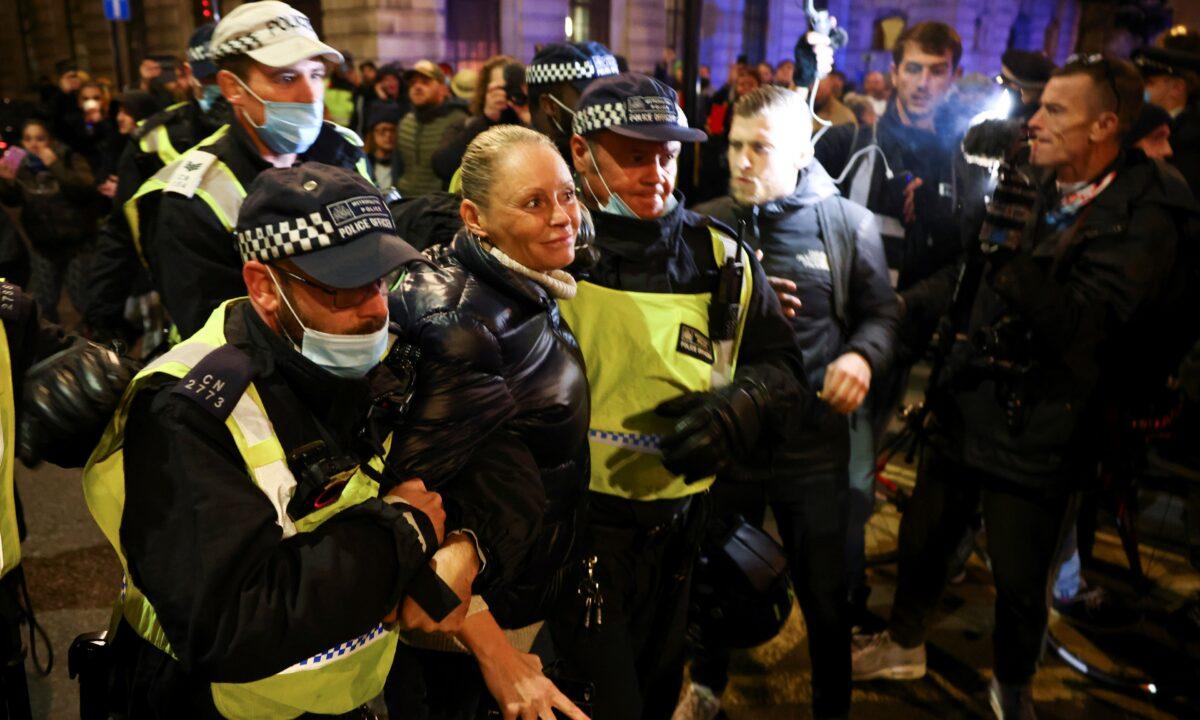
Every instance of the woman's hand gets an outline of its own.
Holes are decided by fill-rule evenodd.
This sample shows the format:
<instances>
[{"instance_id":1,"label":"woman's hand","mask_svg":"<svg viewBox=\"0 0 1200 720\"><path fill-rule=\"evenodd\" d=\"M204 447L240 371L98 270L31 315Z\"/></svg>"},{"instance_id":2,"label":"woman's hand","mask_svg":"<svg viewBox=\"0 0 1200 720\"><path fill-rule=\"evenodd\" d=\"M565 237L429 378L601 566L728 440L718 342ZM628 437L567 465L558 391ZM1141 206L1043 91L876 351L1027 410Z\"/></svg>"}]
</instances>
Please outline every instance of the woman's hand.
<instances>
[{"instance_id":1,"label":"woman's hand","mask_svg":"<svg viewBox=\"0 0 1200 720\"><path fill-rule=\"evenodd\" d=\"M458 636L476 657L488 689L497 703L505 720L555 720L555 708L573 720L588 720L587 716L543 674L541 662L537 656L519 652L510 645L490 612L480 612L468 618Z\"/></svg>"},{"instance_id":2,"label":"woman's hand","mask_svg":"<svg viewBox=\"0 0 1200 720\"><path fill-rule=\"evenodd\" d=\"M501 118L503 111L509 107L509 101L503 80L489 84L485 97L483 109L483 114L494 123L498 122Z\"/></svg>"},{"instance_id":3,"label":"woman's hand","mask_svg":"<svg viewBox=\"0 0 1200 720\"><path fill-rule=\"evenodd\" d=\"M48 168L58 160L58 157L48 143L46 144L40 145L33 151L37 156Z\"/></svg>"},{"instance_id":4,"label":"woman's hand","mask_svg":"<svg viewBox=\"0 0 1200 720\"><path fill-rule=\"evenodd\" d=\"M500 654L487 660L479 659L481 669L486 685L499 705L504 720L555 720L555 708L574 720L587 720L587 716L569 699L543 674L541 661L536 655L517 652L509 646L511 654Z\"/></svg>"},{"instance_id":5,"label":"woman's hand","mask_svg":"<svg viewBox=\"0 0 1200 720\"><path fill-rule=\"evenodd\" d=\"M14 180L16 176L17 172L16 168L5 162L0 162L0 179L9 180Z\"/></svg>"}]
</instances>

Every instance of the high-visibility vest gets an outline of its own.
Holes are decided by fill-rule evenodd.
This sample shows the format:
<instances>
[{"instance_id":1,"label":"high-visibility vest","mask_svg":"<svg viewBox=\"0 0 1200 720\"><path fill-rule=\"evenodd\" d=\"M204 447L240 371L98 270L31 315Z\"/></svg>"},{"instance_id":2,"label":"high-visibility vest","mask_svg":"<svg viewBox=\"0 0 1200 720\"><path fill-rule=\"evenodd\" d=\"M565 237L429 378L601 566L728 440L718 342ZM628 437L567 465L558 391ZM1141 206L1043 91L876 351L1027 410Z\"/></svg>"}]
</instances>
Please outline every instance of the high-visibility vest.
<instances>
[{"instance_id":1,"label":"high-visibility vest","mask_svg":"<svg viewBox=\"0 0 1200 720\"><path fill-rule=\"evenodd\" d=\"M138 122L138 147L141 152L156 155L164 165L170 164L179 158L181 154L180 150L174 147L169 135L167 124L162 122L147 130L143 130L146 120ZM162 113L169 113L186 106L188 102L180 102L163 109Z\"/></svg>"},{"instance_id":2,"label":"high-visibility vest","mask_svg":"<svg viewBox=\"0 0 1200 720\"><path fill-rule=\"evenodd\" d=\"M656 416L653 409L660 403L689 391L705 392L726 385L734 374L749 301L753 290L749 259L743 247L711 227L713 250L719 267L740 253L744 268L736 333L731 340L712 341L708 323L712 293L686 294L635 292L607 288L585 281L579 281L575 298L557 303L576 337L585 360L591 399L589 442L591 453L590 490L635 500L677 499L704 491L712 484L713 477L689 484L663 467L658 443L671 432L673 420Z\"/></svg>"},{"instance_id":3,"label":"high-visibility vest","mask_svg":"<svg viewBox=\"0 0 1200 720\"><path fill-rule=\"evenodd\" d=\"M0 449L0 578L5 575L20 563L21 553L15 502L14 475L15 425L15 404L12 377L12 365L6 331L0 322L0 441L2 445ZM14 292L14 286L0 285L0 292Z\"/></svg>"},{"instance_id":4,"label":"high-visibility vest","mask_svg":"<svg viewBox=\"0 0 1200 720\"><path fill-rule=\"evenodd\" d=\"M216 155L208 149L230 131L229 125L225 125L174 160L168 163L144 183L123 207L135 248L142 263L148 267L142 241L139 206L146 196L161 192L177 192L186 196L199 198L209 207L226 232L232 233L235 229L241 205L246 195L246 190L231 169ZM347 142L356 147L362 147L362 141L352 130L329 123ZM365 156L358 159L355 168L358 173L374 184Z\"/></svg>"},{"instance_id":5,"label":"high-visibility vest","mask_svg":"<svg viewBox=\"0 0 1200 720\"><path fill-rule=\"evenodd\" d=\"M212 683L211 688L215 706L224 716L234 718L293 718L305 713L342 714L360 706L380 694L392 663L397 643L397 633L380 624L365 634L302 660L275 675L247 683ZM119 607L121 615L140 637L174 658L171 646L150 602L132 582L119 534L125 501L123 441L128 412L134 397L162 375L184 379L206 355L225 345L224 324L232 299L217 308L201 330L143 369L133 380L84 471L84 494L93 517L116 552L125 574ZM286 464L285 453L253 382L237 400L225 423L248 469L249 478L273 504L284 538L312 530L340 511L379 495L379 485L359 469L351 477L338 500L293 522L285 509L297 482ZM383 470L383 458L373 458L369 464L377 471Z\"/></svg>"}]
</instances>

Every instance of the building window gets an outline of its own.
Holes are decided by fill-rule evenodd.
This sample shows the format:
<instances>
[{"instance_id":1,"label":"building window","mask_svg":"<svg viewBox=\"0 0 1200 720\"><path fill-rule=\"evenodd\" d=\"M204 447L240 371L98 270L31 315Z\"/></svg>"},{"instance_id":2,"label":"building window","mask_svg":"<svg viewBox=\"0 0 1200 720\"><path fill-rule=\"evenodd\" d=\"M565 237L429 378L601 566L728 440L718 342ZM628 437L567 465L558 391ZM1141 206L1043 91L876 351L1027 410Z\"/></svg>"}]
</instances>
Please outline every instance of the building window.
<instances>
[{"instance_id":1,"label":"building window","mask_svg":"<svg viewBox=\"0 0 1200 720\"><path fill-rule=\"evenodd\" d=\"M742 53L746 55L749 62L755 63L765 60L766 46L766 35L768 15L768 0L746 0L743 15L742 44Z\"/></svg>"},{"instance_id":2,"label":"building window","mask_svg":"<svg viewBox=\"0 0 1200 720\"><path fill-rule=\"evenodd\" d=\"M666 45L677 50L681 48L684 29L684 10L685 0L666 0L666 16L667 40Z\"/></svg>"},{"instance_id":3,"label":"building window","mask_svg":"<svg viewBox=\"0 0 1200 720\"><path fill-rule=\"evenodd\" d=\"M569 30L568 35L569 39L575 42L596 41L609 45L610 9L610 0L571 0L567 26Z\"/></svg>"},{"instance_id":4,"label":"building window","mask_svg":"<svg viewBox=\"0 0 1200 720\"><path fill-rule=\"evenodd\" d=\"M872 43L872 50L879 51L891 51L894 47L896 41L907 25L907 19L904 13L897 11L891 11L880 16L875 22Z\"/></svg>"},{"instance_id":5,"label":"building window","mask_svg":"<svg viewBox=\"0 0 1200 720\"><path fill-rule=\"evenodd\" d=\"M480 65L488 58L500 52L500 4L489 0L446 0L446 36L445 41L446 59L457 67L468 67Z\"/></svg>"}]
</instances>

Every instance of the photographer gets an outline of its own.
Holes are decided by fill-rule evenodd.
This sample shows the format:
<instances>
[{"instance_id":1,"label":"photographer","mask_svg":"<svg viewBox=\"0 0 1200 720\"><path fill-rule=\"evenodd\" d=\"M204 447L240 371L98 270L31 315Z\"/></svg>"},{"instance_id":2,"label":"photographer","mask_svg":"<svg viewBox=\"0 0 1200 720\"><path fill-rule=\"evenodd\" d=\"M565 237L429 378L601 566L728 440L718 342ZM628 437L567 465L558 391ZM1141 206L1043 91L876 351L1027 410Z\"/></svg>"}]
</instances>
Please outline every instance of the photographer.
<instances>
[{"instance_id":1,"label":"photographer","mask_svg":"<svg viewBox=\"0 0 1200 720\"><path fill-rule=\"evenodd\" d=\"M525 80L525 67L510 56L496 55L486 61L480 72L483 81L477 84L470 106L471 115L463 120L457 131L445 137L432 158L434 172L448 185L460 166L467 147L474 138L491 127L503 124L520 124L528 127L532 123Z\"/></svg>"},{"instance_id":2,"label":"photographer","mask_svg":"<svg viewBox=\"0 0 1200 720\"><path fill-rule=\"evenodd\" d=\"M918 483L901 523L899 579L889 629L858 644L853 653L854 678L917 679L925 673L924 638L946 580L947 563L977 502L982 501L992 567L997 587L992 702L1001 717L1034 717L1030 685L1042 649L1048 615L1046 590L1078 486L1095 454L1086 446L1096 431L1084 419L1094 417L1100 377L1121 377L1136 391L1148 379L1145 334L1160 327L1169 296L1165 291L1179 239L1178 220L1193 207L1182 180L1174 171L1136 151L1122 152L1122 143L1142 108L1142 84L1132 64L1092 55L1055 71L1029 124L1032 139L1028 166L1004 163L981 236L984 253L978 291L965 297L970 307L964 340L953 346L942 381L931 391L932 443L923 456Z\"/></svg>"}]
</instances>

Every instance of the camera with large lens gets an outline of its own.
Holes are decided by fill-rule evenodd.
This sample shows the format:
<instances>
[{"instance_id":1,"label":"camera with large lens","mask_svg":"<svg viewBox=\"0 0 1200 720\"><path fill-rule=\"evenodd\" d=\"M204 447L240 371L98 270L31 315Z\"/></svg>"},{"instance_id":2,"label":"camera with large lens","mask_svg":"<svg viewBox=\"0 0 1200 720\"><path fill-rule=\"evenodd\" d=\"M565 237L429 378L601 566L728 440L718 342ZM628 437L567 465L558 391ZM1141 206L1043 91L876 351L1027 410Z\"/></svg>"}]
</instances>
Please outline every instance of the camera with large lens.
<instances>
[{"instance_id":1,"label":"camera with large lens","mask_svg":"<svg viewBox=\"0 0 1200 720\"><path fill-rule=\"evenodd\" d=\"M971 358L967 365L967 373L975 385L989 380L994 383L996 400L1004 410L1009 431L1015 435L1024 428L1028 409L1031 386L1036 367L1030 330L1027 323L1014 316L1006 315L993 324L979 328L972 333L970 340Z\"/></svg>"}]
</instances>

